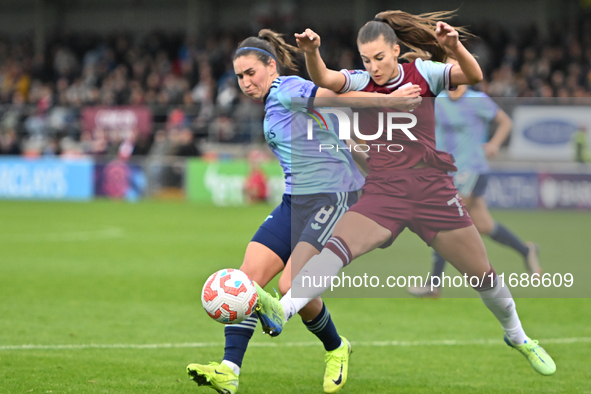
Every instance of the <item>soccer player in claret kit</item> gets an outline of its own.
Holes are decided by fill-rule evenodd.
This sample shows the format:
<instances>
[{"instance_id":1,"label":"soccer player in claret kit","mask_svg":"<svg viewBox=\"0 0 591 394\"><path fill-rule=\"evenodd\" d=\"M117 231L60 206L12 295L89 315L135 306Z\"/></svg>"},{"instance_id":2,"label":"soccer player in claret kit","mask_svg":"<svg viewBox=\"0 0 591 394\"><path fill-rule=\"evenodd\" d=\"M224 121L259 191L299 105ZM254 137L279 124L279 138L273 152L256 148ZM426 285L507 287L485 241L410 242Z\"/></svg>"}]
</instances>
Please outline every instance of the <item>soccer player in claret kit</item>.
<instances>
[{"instance_id":1,"label":"soccer player in claret kit","mask_svg":"<svg viewBox=\"0 0 591 394\"><path fill-rule=\"evenodd\" d=\"M512 248L523 256L528 273L541 275L542 271L538 258L537 246L531 242L524 242L508 228L493 219L488 209L484 196L487 187L489 167L487 159L496 156L500 147L510 134L512 123L510 118L487 94L469 89L467 85L459 85L456 90L442 92L435 101L436 136L437 148L453 155L458 170L454 175L454 182L475 226L481 235L487 235L494 241ZM438 297L441 290L440 279L422 286L409 287L408 292L419 297ZM446 261L434 251L433 258L432 278L441 278ZM493 138L486 142L489 124L494 121L497 125Z\"/></svg>"},{"instance_id":2,"label":"soccer player in claret kit","mask_svg":"<svg viewBox=\"0 0 591 394\"><path fill-rule=\"evenodd\" d=\"M338 222L330 239L320 254L312 257L295 277L290 290L280 301L263 291L259 292L259 316L264 329L276 336L280 333L285 322L311 299L320 295L331 285L330 280L317 287L307 287L305 297L292 296L293 288L303 289L303 277L321 278L336 276L340 270L354 259L377 248L388 247L406 226L467 277L487 278L474 287L484 303L497 319L505 332L504 341L525 356L536 372L549 376L557 370L554 361L537 342L526 335L517 314L514 301L508 288L496 274L489 262L483 241L471 220L448 172L457 171L450 154L436 150L433 100L442 90L462 84L474 84L482 79L482 71L474 58L459 41L459 31L441 20L451 16L447 12L413 15L400 11L386 11L376 15L376 19L366 23L358 32L358 48L366 70L328 70L319 53L320 37L309 29L296 36L299 47L304 51L309 74L317 85L337 92L358 91L386 93L399 90L406 97L424 97L421 104L414 112L419 123L410 129L413 139L402 133L394 133L389 140L381 136L376 142L387 144L396 143L404 146L404 151L396 153L374 149L369 151L369 171L361 198ZM376 116L364 120L360 127L368 135L378 128ZM397 62L400 52L399 41L412 49L406 56L411 62L403 64ZM444 64L448 57L456 59L459 65Z\"/></svg>"}]
</instances>

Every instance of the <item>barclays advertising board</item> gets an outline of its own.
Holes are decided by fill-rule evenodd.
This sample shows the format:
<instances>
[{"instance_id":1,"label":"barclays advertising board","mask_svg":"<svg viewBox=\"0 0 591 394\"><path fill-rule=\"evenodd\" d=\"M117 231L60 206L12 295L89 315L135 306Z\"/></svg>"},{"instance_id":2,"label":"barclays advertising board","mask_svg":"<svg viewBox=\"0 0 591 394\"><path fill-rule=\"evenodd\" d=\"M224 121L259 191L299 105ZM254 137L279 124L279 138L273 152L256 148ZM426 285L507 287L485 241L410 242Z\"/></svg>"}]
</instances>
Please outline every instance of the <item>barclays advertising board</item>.
<instances>
[{"instance_id":1,"label":"barclays advertising board","mask_svg":"<svg viewBox=\"0 0 591 394\"><path fill-rule=\"evenodd\" d=\"M552 119L542 119L531 124L523 129L523 133L525 138L535 143L547 145L552 145L569 143L571 140L573 135L577 129L577 125L572 122Z\"/></svg>"},{"instance_id":2,"label":"barclays advertising board","mask_svg":"<svg viewBox=\"0 0 591 394\"><path fill-rule=\"evenodd\" d=\"M591 174L560 174L542 173L540 176L540 207L546 209L591 209Z\"/></svg>"},{"instance_id":3,"label":"barclays advertising board","mask_svg":"<svg viewBox=\"0 0 591 394\"><path fill-rule=\"evenodd\" d=\"M0 199L35 199L64 200L89 200L94 196L93 175L94 164L92 160L86 159L29 159L17 157L0 158Z\"/></svg>"},{"instance_id":4,"label":"barclays advertising board","mask_svg":"<svg viewBox=\"0 0 591 394\"><path fill-rule=\"evenodd\" d=\"M526 172L490 172L488 180L488 184L484 198L490 207L497 208L540 209L591 209L591 174L573 174Z\"/></svg>"},{"instance_id":5,"label":"barclays advertising board","mask_svg":"<svg viewBox=\"0 0 591 394\"><path fill-rule=\"evenodd\" d=\"M519 106L513 112L513 128L509 150L509 156L514 160L562 161L573 161L575 157L575 147L573 136L577 130L591 131L591 108L587 106Z\"/></svg>"}]
</instances>

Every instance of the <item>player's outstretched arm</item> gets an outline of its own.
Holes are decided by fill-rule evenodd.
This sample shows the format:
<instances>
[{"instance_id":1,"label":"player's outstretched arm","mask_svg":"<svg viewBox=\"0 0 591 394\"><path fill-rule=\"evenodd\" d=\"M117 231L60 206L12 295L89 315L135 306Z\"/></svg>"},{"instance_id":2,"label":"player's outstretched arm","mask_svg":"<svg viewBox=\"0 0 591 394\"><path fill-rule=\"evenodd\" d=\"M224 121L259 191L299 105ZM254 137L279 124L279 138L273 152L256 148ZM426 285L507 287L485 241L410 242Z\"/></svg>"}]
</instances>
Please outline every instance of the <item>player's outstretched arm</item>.
<instances>
[{"instance_id":1,"label":"player's outstretched arm","mask_svg":"<svg viewBox=\"0 0 591 394\"><path fill-rule=\"evenodd\" d=\"M315 105L320 107L343 106L363 108L383 107L396 109L404 111L414 110L421 104L420 89L419 85L409 85L409 86L399 89L389 94L385 94L373 92L354 91L338 94L329 89L319 88L316 93Z\"/></svg>"},{"instance_id":2,"label":"player's outstretched arm","mask_svg":"<svg viewBox=\"0 0 591 394\"><path fill-rule=\"evenodd\" d=\"M501 109L498 109L497 113L494 120L497 124L497 127L493 136L490 141L484 144L484 148L487 158L491 158L495 157L498 153L499 149L504 142L508 137L511 131L512 125L512 121L508 114Z\"/></svg>"},{"instance_id":3,"label":"player's outstretched arm","mask_svg":"<svg viewBox=\"0 0 591 394\"><path fill-rule=\"evenodd\" d=\"M306 66L312 80L317 86L325 88L337 92L341 90L345 83L345 76L338 71L328 69L322 59L318 49L320 46L320 36L308 28L302 33L295 33L297 45L303 51L305 55Z\"/></svg>"},{"instance_id":4,"label":"player's outstretched arm","mask_svg":"<svg viewBox=\"0 0 591 394\"><path fill-rule=\"evenodd\" d=\"M473 85L479 82L483 79L483 74L481 69L473 55L465 48L459 39L459 33L455 29L445 22L439 21L436 26L435 35L439 43L448 49L452 52L460 67L452 67L451 74L451 86L457 86L463 84Z\"/></svg>"}]
</instances>

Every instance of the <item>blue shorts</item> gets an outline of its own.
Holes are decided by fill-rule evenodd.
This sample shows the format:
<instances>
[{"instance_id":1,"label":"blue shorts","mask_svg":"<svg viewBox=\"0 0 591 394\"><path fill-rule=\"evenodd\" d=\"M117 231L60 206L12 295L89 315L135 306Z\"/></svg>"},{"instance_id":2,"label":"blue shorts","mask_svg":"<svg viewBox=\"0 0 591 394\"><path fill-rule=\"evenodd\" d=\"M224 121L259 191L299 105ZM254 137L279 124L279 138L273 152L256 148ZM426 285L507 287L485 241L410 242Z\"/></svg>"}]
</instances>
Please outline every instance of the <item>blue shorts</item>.
<instances>
[{"instance_id":1,"label":"blue shorts","mask_svg":"<svg viewBox=\"0 0 591 394\"><path fill-rule=\"evenodd\" d=\"M484 195L485 194L488 182L488 174L480 174L476 183L472 191L472 197L480 197Z\"/></svg>"},{"instance_id":2,"label":"blue shorts","mask_svg":"<svg viewBox=\"0 0 591 394\"><path fill-rule=\"evenodd\" d=\"M352 205L357 202L358 196L357 192L339 192L337 193L325 193L309 195L293 195L284 194L281 204L275 208L259 228L253 237L251 241L260 243L268 247L280 257L285 265L297 243L304 241L310 243L320 252L330 237L337 221L348 209Z\"/></svg>"},{"instance_id":3,"label":"blue shorts","mask_svg":"<svg viewBox=\"0 0 591 394\"><path fill-rule=\"evenodd\" d=\"M485 193L488 182L488 174L484 173L484 174L473 172L465 171L463 172L459 172L454 175L454 183L459 192L460 196L465 197L479 197L484 195Z\"/></svg>"}]
</instances>

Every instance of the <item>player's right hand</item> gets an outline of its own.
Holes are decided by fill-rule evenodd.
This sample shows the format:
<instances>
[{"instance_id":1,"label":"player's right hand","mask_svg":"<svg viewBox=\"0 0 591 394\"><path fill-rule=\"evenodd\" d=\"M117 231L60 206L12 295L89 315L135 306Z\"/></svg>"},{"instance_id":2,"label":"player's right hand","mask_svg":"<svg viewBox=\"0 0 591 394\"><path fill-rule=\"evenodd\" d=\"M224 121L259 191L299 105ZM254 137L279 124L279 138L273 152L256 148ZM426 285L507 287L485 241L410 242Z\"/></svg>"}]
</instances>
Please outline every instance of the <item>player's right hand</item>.
<instances>
[{"instance_id":1,"label":"player's right hand","mask_svg":"<svg viewBox=\"0 0 591 394\"><path fill-rule=\"evenodd\" d=\"M422 101L422 97L420 95L421 90L420 86L415 84L416 85L410 85L396 90L387 95L394 100L389 100L392 107L400 110L407 111L412 111L420 105Z\"/></svg>"},{"instance_id":2,"label":"player's right hand","mask_svg":"<svg viewBox=\"0 0 591 394\"><path fill-rule=\"evenodd\" d=\"M406 97L415 98L420 96L421 89L419 85L415 84L400 88L396 90L389 94L390 97Z\"/></svg>"},{"instance_id":3,"label":"player's right hand","mask_svg":"<svg viewBox=\"0 0 591 394\"><path fill-rule=\"evenodd\" d=\"M500 147L495 144L489 142L482 145L486 156L489 159L493 158L497 156L499 152L499 148Z\"/></svg>"},{"instance_id":4,"label":"player's right hand","mask_svg":"<svg viewBox=\"0 0 591 394\"><path fill-rule=\"evenodd\" d=\"M308 28L302 33L296 33L294 34L298 46L303 52L308 53L312 53L316 51L320 46L321 42L320 41L320 36L309 28Z\"/></svg>"}]
</instances>

